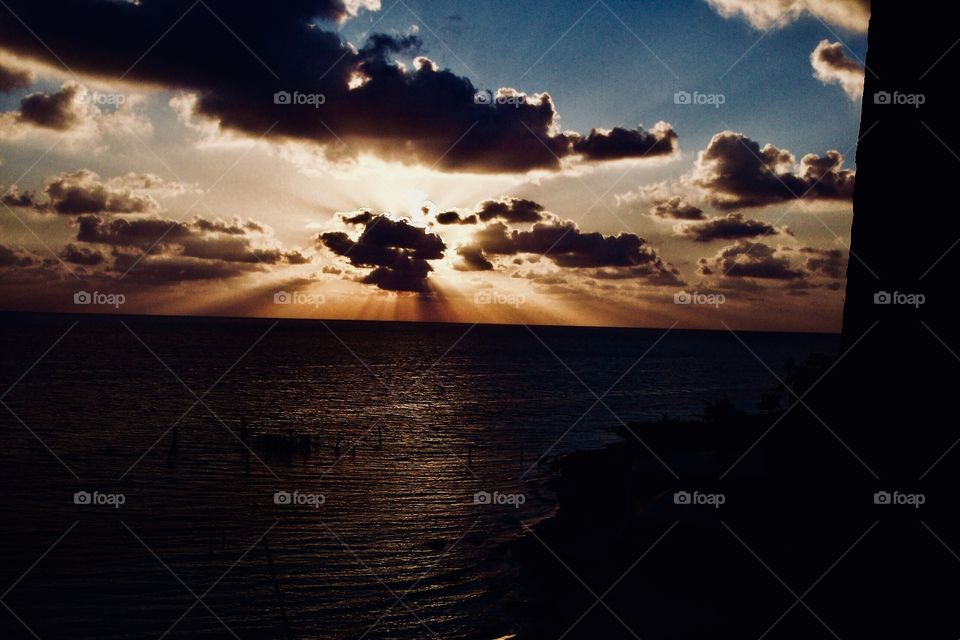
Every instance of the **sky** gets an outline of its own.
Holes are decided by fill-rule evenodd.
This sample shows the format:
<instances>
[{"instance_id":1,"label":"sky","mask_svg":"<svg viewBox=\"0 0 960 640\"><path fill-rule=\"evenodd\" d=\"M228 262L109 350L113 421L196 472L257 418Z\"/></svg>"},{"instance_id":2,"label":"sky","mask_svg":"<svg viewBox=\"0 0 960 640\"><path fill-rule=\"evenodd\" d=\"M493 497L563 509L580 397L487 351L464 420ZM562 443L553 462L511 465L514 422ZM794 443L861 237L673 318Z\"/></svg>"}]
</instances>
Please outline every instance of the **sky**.
<instances>
[{"instance_id":1,"label":"sky","mask_svg":"<svg viewBox=\"0 0 960 640\"><path fill-rule=\"evenodd\" d=\"M16 0L0 10L0 310L130 313L806 331L839 331L848 251L869 5L865 0L542 1L294 0L287 3L233 3L226 0L88 0L39 3Z\"/></svg>"}]
</instances>

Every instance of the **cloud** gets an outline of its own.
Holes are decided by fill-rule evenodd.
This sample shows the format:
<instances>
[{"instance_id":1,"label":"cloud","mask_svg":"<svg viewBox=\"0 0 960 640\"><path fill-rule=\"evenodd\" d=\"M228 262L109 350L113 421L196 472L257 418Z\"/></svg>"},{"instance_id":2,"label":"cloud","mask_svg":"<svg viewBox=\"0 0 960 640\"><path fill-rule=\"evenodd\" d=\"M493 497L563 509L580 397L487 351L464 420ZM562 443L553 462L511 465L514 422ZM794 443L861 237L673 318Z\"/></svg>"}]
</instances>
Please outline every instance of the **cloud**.
<instances>
[{"instance_id":1,"label":"cloud","mask_svg":"<svg viewBox=\"0 0 960 640\"><path fill-rule=\"evenodd\" d=\"M445 225L457 224L458 225L472 225L478 223L478 218L476 214L471 214L464 216L455 211L447 211L436 214L436 219L438 224Z\"/></svg>"},{"instance_id":2,"label":"cloud","mask_svg":"<svg viewBox=\"0 0 960 640\"><path fill-rule=\"evenodd\" d=\"M209 220L201 218L196 218L193 223L196 228L202 231L218 233L223 233L231 235L244 235L248 233L266 233L268 227L262 223L249 219L245 221L236 216L232 221L228 222L221 220Z\"/></svg>"},{"instance_id":3,"label":"cloud","mask_svg":"<svg viewBox=\"0 0 960 640\"><path fill-rule=\"evenodd\" d=\"M18 122L59 131L66 131L79 125L86 117L87 111L81 107L76 99L80 91L80 85L73 83L67 83L60 91L50 94L40 92L29 94L21 100Z\"/></svg>"},{"instance_id":4,"label":"cloud","mask_svg":"<svg viewBox=\"0 0 960 640\"><path fill-rule=\"evenodd\" d=\"M31 267L41 263L40 259L33 253L20 249L16 249L0 244L0 268L11 267Z\"/></svg>"},{"instance_id":5,"label":"cloud","mask_svg":"<svg viewBox=\"0 0 960 640\"><path fill-rule=\"evenodd\" d=\"M524 223L540 221L543 217L543 208L540 204L530 200L511 197L507 197L499 200L488 200L480 204L476 212L477 217L482 221L489 221L495 219L500 219L509 223Z\"/></svg>"},{"instance_id":6,"label":"cloud","mask_svg":"<svg viewBox=\"0 0 960 640\"><path fill-rule=\"evenodd\" d=\"M76 171L63 173L47 179L44 189L48 201L40 206L41 209L65 215L77 215L91 213L119 213L124 214L157 212L160 207L156 200L146 192L150 189L133 189L139 184L142 188L151 178L132 174L105 183L98 174L86 169L81 169Z\"/></svg>"},{"instance_id":7,"label":"cloud","mask_svg":"<svg viewBox=\"0 0 960 640\"><path fill-rule=\"evenodd\" d=\"M447 246L440 236L429 232L424 228L414 226L404 220L394 220L386 214L374 215L366 212L357 216L343 218L345 222L363 225L363 230L356 240L344 232L328 232L320 234L317 244L346 259L354 266L373 270L361 279L363 283L375 285L381 289L391 291L426 293L430 290L427 280L432 268L428 261L442 259ZM361 222L352 222L361 216Z\"/></svg>"},{"instance_id":8,"label":"cloud","mask_svg":"<svg viewBox=\"0 0 960 640\"><path fill-rule=\"evenodd\" d=\"M80 169L49 177L45 180L41 198L32 192L21 192L14 184L0 197L6 206L32 208L41 212L51 212L66 215L99 214L125 214L156 213L161 208L154 196L172 197L188 193L200 193L196 186L163 179L153 174L131 172L105 180L89 169ZM197 224L214 224L203 220ZM243 229L236 229L234 233L243 233Z\"/></svg>"},{"instance_id":9,"label":"cloud","mask_svg":"<svg viewBox=\"0 0 960 640\"><path fill-rule=\"evenodd\" d=\"M356 17L362 9L373 12L381 10L381 0L341 0L342 13L338 20L343 21L351 17Z\"/></svg>"},{"instance_id":10,"label":"cloud","mask_svg":"<svg viewBox=\"0 0 960 640\"><path fill-rule=\"evenodd\" d=\"M254 232L249 232L241 236L226 230L222 221L211 226L211 222L198 219L186 223L162 218L113 219L109 221L94 215L84 215L77 219L78 229L77 240L81 242L129 247L133 247L156 254L167 253L200 259L273 265L285 262L291 264L303 264L304 258L298 251L284 251L276 247L254 245ZM258 240L264 239L262 234L256 234Z\"/></svg>"},{"instance_id":11,"label":"cloud","mask_svg":"<svg viewBox=\"0 0 960 640\"><path fill-rule=\"evenodd\" d=\"M840 249L823 249L812 247L771 247L765 244L741 240L730 246L725 247L712 257L699 259L698 263L700 275L722 278L739 278L784 281L786 287L793 289L825 288L834 290L838 289L846 271L847 257L846 252Z\"/></svg>"},{"instance_id":12,"label":"cloud","mask_svg":"<svg viewBox=\"0 0 960 640\"><path fill-rule=\"evenodd\" d=\"M148 194L161 197L172 197L187 194L198 194L202 192L196 184L190 184L167 180L155 174L134 172L131 171L124 175L112 178L106 183L110 188L127 189L139 193Z\"/></svg>"},{"instance_id":13,"label":"cloud","mask_svg":"<svg viewBox=\"0 0 960 640\"><path fill-rule=\"evenodd\" d=\"M342 215L341 217L346 224L366 224L372 221L375 217L373 213L367 210L363 210L353 215Z\"/></svg>"},{"instance_id":14,"label":"cloud","mask_svg":"<svg viewBox=\"0 0 960 640\"><path fill-rule=\"evenodd\" d=\"M192 9L184 0L133 3L96 0L9 0L10 10L34 28L43 43L17 20L0 22L0 45L21 56L59 65L51 50L75 71L103 78L126 76L126 80L174 89L190 98L179 101L179 115L228 134L322 147L338 155L370 153L391 161L428 166L445 172L508 173L561 169L565 160L591 161L672 154L676 135L668 125L659 125L649 132L638 129L596 130L586 136L561 132L556 108L550 93L525 93L502 87L488 100L478 100L479 89L470 81L422 57L419 36L374 34L356 46L342 40L339 34L322 23L345 20L360 8L378 6L374 1L298 0L252 5L231 0L208 0ZM45 123L66 127L68 119L47 115ZM177 25L157 41L157 25ZM143 56L145 42L156 42L149 55ZM411 66L397 62L395 58L419 60ZM316 99L296 101L294 94Z\"/></svg>"},{"instance_id":15,"label":"cloud","mask_svg":"<svg viewBox=\"0 0 960 640\"><path fill-rule=\"evenodd\" d=\"M455 265L455 269L459 271L489 271L495 268L493 264L483 255L483 251L481 247L474 245L467 245L457 248L457 254L461 257L461 261Z\"/></svg>"},{"instance_id":16,"label":"cloud","mask_svg":"<svg viewBox=\"0 0 960 640\"><path fill-rule=\"evenodd\" d=\"M116 218L108 219L87 213L76 218L76 242L96 246L90 247L68 245L63 252L64 259L79 264L103 264L107 273L125 275L124 280L144 284L168 284L180 281L230 278L281 265L298 265L310 262L310 258L299 251L284 249L273 239L271 230L261 223L250 220L243 222L236 218L231 222L198 218L185 222L158 217ZM101 247L108 247L112 262L107 264L107 255ZM98 261L97 253L105 259Z\"/></svg>"},{"instance_id":17,"label":"cloud","mask_svg":"<svg viewBox=\"0 0 960 640\"><path fill-rule=\"evenodd\" d=\"M724 18L740 17L748 21L754 28L764 30L783 27L806 15L810 15L832 25L856 32L866 33L870 14L870 0L706 0Z\"/></svg>"},{"instance_id":18,"label":"cloud","mask_svg":"<svg viewBox=\"0 0 960 640\"><path fill-rule=\"evenodd\" d=\"M147 256L141 259L139 255L123 252L115 252L111 271L124 277L124 282L129 284L162 286L194 281L211 280L226 280L250 274L262 270L255 264L208 260L172 255Z\"/></svg>"},{"instance_id":19,"label":"cloud","mask_svg":"<svg viewBox=\"0 0 960 640\"><path fill-rule=\"evenodd\" d=\"M21 192L16 185L11 185L0 197L0 202L9 207L34 208L38 205L34 194L31 191Z\"/></svg>"},{"instance_id":20,"label":"cloud","mask_svg":"<svg viewBox=\"0 0 960 640\"><path fill-rule=\"evenodd\" d=\"M783 256L774 248L762 243L754 243L747 241L739 241L733 245L722 248L713 258L702 258L698 261L700 274L707 276L780 280L791 280L804 278L807 274L804 270L794 267L788 257Z\"/></svg>"},{"instance_id":21,"label":"cloud","mask_svg":"<svg viewBox=\"0 0 960 640\"><path fill-rule=\"evenodd\" d=\"M724 216L711 218L705 221L682 225L677 228L678 234L685 236L695 241L704 243L716 240L733 240L753 238L777 234L792 235L791 231L785 227L778 228L770 224L761 221L745 218L741 213L731 213Z\"/></svg>"},{"instance_id":22,"label":"cloud","mask_svg":"<svg viewBox=\"0 0 960 640\"><path fill-rule=\"evenodd\" d=\"M679 271L668 265L646 241L635 234L623 233L616 236L605 236L598 232L587 233L579 229L575 222L550 216L547 220L535 223L529 230L511 230L502 221L493 222L475 232L466 251L464 266L483 266L491 256L516 256L530 254L545 257L561 268L576 269L609 269L608 274L619 272L633 278L646 278L651 284L664 280L679 282Z\"/></svg>"},{"instance_id":23,"label":"cloud","mask_svg":"<svg viewBox=\"0 0 960 640\"><path fill-rule=\"evenodd\" d=\"M73 244L69 244L64 247L60 254L60 258L68 263L92 266L100 265L106 261L105 255L98 249L92 249L88 247L79 247Z\"/></svg>"},{"instance_id":24,"label":"cloud","mask_svg":"<svg viewBox=\"0 0 960 640\"><path fill-rule=\"evenodd\" d=\"M821 81L824 85L835 84L840 85L851 100L858 101L862 99L864 82L864 69L862 65L846 55L840 42L832 43L823 38L811 54L810 61L814 71L814 77Z\"/></svg>"},{"instance_id":25,"label":"cloud","mask_svg":"<svg viewBox=\"0 0 960 640\"><path fill-rule=\"evenodd\" d=\"M497 219L513 224L531 223L539 221L545 218L543 206L531 200L513 197L502 197L481 202L471 214L455 211L446 211L436 215L437 222L442 225L473 225Z\"/></svg>"},{"instance_id":26,"label":"cloud","mask_svg":"<svg viewBox=\"0 0 960 640\"><path fill-rule=\"evenodd\" d=\"M118 100L116 107L103 110L98 106L96 98L99 94L91 93L87 87L72 80L64 83L58 92L35 92L27 95L20 100L19 111L0 112L0 140L18 141L31 136L54 136L56 140L67 139L66 147L75 147L78 142L92 143L94 153L102 152L106 147L101 144L104 139L131 132L139 136L146 136L152 133L152 124L136 111L143 103L143 96L136 94L111 94L106 97ZM89 144L82 149L86 152L91 152Z\"/></svg>"},{"instance_id":27,"label":"cloud","mask_svg":"<svg viewBox=\"0 0 960 640\"><path fill-rule=\"evenodd\" d=\"M6 66L0 62L0 93L8 93L17 89L27 88L33 84L36 80L35 74L31 71L18 69Z\"/></svg>"},{"instance_id":28,"label":"cloud","mask_svg":"<svg viewBox=\"0 0 960 640\"><path fill-rule=\"evenodd\" d=\"M682 220L704 220L706 217L702 209L690 204L680 196L675 196L668 199L663 199L655 201L649 211L649 214L654 217Z\"/></svg>"},{"instance_id":29,"label":"cloud","mask_svg":"<svg viewBox=\"0 0 960 640\"><path fill-rule=\"evenodd\" d=\"M645 131L640 127L631 130L618 127L606 130L594 129L585 137L574 136L572 146L574 153L580 154L591 160L613 160L671 155L675 152L678 135L668 123L660 121L651 131Z\"/></svg>"},{"instance_id":30,"label":"cloud","mask_svg":"<svg viewBox=\"0 0 960 640\"><path fill-rule=\"evenodd\" d=\"M812 154L805 155L798 164L790 152L768 144L761 148L759 144L740 133L725 131L714 135L707 148L698 154L694 180L695 185L707 191L707 200L715 207L726 210L735 208L758 207L801 198L808 200L851 200L853 195L855 172L843 168L844 157L835 150L828 151L823 157Z\"/></svg>"},{"instance_id":31,"label":"cloud","mask_svg":"<svg viewBox=\"0 0 960 640\"><path fill-rule=\"evenodd\" d=\"M819 275L830 278L839 279L844 277L847 264L847 252L840 249L820 249L812 247L802 247L797 249L784 249L784 251L795 251L804 258L804 267L811 275Z\"/></svg>"}]
</instances>

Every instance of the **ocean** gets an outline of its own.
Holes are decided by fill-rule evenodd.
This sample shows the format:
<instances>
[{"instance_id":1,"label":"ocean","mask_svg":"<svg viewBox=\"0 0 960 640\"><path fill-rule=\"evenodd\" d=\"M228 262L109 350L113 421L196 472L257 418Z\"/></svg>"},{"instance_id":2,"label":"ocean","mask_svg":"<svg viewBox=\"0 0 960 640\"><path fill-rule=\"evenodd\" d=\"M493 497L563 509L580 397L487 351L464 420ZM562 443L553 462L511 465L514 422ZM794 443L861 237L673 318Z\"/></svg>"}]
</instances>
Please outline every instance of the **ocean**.
<instances>
[{"instance_id":1,"label":"ocean","mask_svg":"<svg viewBox=\"0 0 960 640\"><path fill-rule=\"evenodd\" d=\"M29 315L2 315L1 352L0 469L4 489L0 557L8 614L0 625L5 638L70 638L496 638L510 635L522 603L504 545L556 509L551 486L556 456L614 443L620 423L696 414L724 394L745 410L776 384L788 360L837 352L839 336L526 326Z\"/></svg>"}]
</instances>

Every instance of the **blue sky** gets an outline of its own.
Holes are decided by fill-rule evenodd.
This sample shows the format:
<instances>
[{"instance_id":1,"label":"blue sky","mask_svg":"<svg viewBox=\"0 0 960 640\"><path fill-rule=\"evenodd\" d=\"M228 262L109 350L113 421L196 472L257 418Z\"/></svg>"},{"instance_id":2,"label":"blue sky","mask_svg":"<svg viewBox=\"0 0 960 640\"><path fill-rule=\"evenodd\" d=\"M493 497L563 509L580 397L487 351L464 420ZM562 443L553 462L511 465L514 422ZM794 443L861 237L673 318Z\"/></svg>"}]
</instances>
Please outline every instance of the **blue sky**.
<instances>
[{"instance_id":1,"label":"blue sky","mask_svg":"<svg viewBox=\"0 0 960 640\"><path fill-rule=\"evenodd\" d=\"M595 126L652 126L658 119L673 123L682 136L681 145L688 150L702 149L714 133L728 127L801 154L834 148L849 149L856 143L860 105L838 99L838 87L826 87L814 78L807 58L821 39L842 40L850 56L863 61L866 50L866 36L828 25L810 15L765 35L742 20L722 18L703 0L649 1L607 0L606 7L593 1L491 0L475 3L440 0L408 0L395 4L385 0L381 13L366 14L342 27L343 36L354 42L376 22L376 28L404 33L423 20L419 33L431 58L484 88L510 86L526 92L548 91L556 101L564 126L581 132ZM726 102L720 109L692 109L673 104L673 94L678 90L725 94Z\"/></svg>"}]
</instances>

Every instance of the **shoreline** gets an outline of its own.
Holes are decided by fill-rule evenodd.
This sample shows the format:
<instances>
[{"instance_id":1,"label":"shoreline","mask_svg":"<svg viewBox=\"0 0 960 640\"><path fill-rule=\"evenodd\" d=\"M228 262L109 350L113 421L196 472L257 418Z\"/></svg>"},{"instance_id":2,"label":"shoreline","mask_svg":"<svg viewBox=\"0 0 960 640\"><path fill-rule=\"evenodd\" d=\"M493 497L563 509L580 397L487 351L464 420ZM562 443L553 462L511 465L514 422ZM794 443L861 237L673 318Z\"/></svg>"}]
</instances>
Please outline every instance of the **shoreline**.
<instances>
[{"instance_id":1,"label":"shoreline","mask_svg":"<svg viewBox=\"0 0 960 640\"><path fill-rule=\"evenodd\" d=\"M734 449L758 434L771 417L763 414L744 414L716 423L692 419L630 424L630 433L621 428L621 440L598 449L576 451L561 457L557 479L557 507L553 515L525 529L525 535L511 544L509 554L517 576L517 623L514 640L536 640L554 638L635 637L626 630L647 616L622 615L624 622L609 614L597 599L624 601L615 609L638 612L637 602L644 599L646 606L667 614L672 623L657 630L668 637L702 637L711 630L692 620L690 625L678 624L687 606L706 606L707 594L690 595L688 602L665 596L657 587L677 568L644 553L669 538L691 544L704 537L716 537L719 516L706 507L686 507L674 504L674 492L682 487L707 486ZM764 474L766 456L760 451L754 460L742 464L747 475ZM632 569L638 564L638 557L653 578ZM647 619L637 628L641 636L652 627ZM683 532L674 529L679 519L684 520Z\"/></svg>"},{"instance_id":2,"label":"shoreline","mask_svg":"<svg viewBox=\"0 0 960 640\"><path fill-rule=\"evenodd\" d=\"M573 452L561 458L557 490L558 506L554 516L527 529L524 537L512 544L509 555L516 569L519 597L515 640L660 637L681 640L709 637L757 637L765 630L748 626L758 610L782 613L784 594L759 558L775 557L776 571L790 575L803 574L825 557L836 557L836 549L818 549L818 534L832 523L855 515L867 522L876 517L870 478L851 465L846 449L810 439L812 434L832 438L821 424L798 412L736 413L710 419L631 424L623 439L602 449ZM759 531L777 532L757 554L753 549ZM823 494L848 497L841 510L820 499ZM730 577L748 573L751 577L733 591ZM684 494L715 499L719 504L688 502ZM795 538L799 533L806 544L798 547Z\"/></svg>"}]
</instances>

